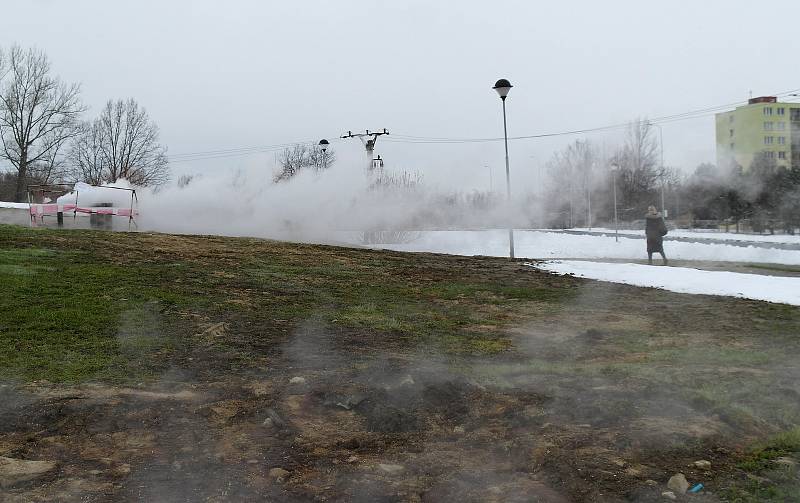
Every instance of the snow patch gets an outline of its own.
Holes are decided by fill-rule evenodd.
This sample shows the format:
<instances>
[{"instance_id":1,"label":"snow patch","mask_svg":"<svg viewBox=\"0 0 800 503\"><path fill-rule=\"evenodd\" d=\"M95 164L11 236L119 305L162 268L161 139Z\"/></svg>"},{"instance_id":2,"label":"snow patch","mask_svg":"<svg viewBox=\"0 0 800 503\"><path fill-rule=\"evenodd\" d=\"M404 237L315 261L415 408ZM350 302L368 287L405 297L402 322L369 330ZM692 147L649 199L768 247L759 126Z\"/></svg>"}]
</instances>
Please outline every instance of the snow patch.
<instances>
[{"instance_id":1,"label":"snow patch","mask_svg":"<svg viewBox=\"0 0 800 503\"><path fill-rule=\"evenodd\" d=\"M0 208L13 209L23 209L27 210L29 209L29 205L28 203L24 203L10 202L0 201Z\"/></svg>"},{"instance_id":2,"label":"snow patch","mask_svg":"<svg viewBox=\"0 0 800 503\"><path fill-rule=\"evenodd\" d=\"M515 253L516 257L547 259L615 259L638 260L646 258L645 242L641 239L621 236L617 243L612 235L579 235L541 230L515 230ZM372 247L400 251L441 253L470 256L508 256L508 230L485 230L481 231L428 231L418 233L418 238L408 243L379 244ZM668 241L663 244L668 258L679 260L704 261L719 261L800 265L800 250L787 250L750 246L746 247L723 244ZM346 241L358 243L351 235Z\"/></svg>"},{"instance_id":3,"label":"snow patch","mask_svg":"<svg viewBox=\"0 0 800 503\"><path fill-rule=\"evenodd\" d=\"M794 305L800 306L800 277L781 277L719 271L709 271L690 268L653 266L625 263L610 263L586 261L547 261L533 266L539 269L560 274L571 274L579 277L643 287L651 287L681 293L727 296Z\"/></svg>"}]
</instances>

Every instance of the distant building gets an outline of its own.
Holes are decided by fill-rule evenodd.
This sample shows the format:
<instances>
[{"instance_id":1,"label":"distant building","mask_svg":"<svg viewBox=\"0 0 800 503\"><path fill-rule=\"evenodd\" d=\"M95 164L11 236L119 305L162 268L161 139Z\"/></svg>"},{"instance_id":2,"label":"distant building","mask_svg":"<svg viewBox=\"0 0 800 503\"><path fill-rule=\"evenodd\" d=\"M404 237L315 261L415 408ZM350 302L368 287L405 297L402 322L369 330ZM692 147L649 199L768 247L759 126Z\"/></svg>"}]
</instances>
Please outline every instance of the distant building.
<instances>
[{"instance_id":1,"label":"distant building","mask_svg":"<svg viewBox=\"0 0 800 503\"><path fill-rule=\"evenodd\" d=\"M739 165L746 172L757 154L763 152L767 158L774 159L777 165L785 167L800 166L800 103L780 103L774 96L765 96L750 99L747 105L741 106L732 111L716 114L716 137L717 161L719 166Z\"/></svg>"}]
</instances>

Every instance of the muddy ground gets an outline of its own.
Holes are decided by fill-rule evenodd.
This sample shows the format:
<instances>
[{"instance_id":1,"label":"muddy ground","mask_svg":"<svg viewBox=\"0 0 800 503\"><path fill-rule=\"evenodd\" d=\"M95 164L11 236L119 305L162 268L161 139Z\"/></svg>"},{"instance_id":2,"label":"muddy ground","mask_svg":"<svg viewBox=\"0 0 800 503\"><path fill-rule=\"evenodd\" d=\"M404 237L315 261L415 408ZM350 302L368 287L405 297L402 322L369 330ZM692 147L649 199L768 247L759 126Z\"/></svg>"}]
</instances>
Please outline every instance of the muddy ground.
<instances>
[{"instance_id":1,"label":"muddy ground","mask_svg":"<svg viewBox=\"0 0 800 503\"><path fill-rule=\"evenodd\" d=\"M358 252L413 267L402 269L417 281L437 283L461 275L516 284L558 281L574 295L556 302L519 301L496 308L516 313L504 326L480 325L469 330L500 331L510 344L501 351L450 351L425 339L411 339L405 324L396 330L342 324L336 310L313 310L296 320L243 318L242 311L205 313L179 306L154 305L156 314L190 327L174 350L162 358L159 370L137 382L113 383L98 379L72 383L6 379L0 390L0 457L53 462L51 468L27 480L7 478L0 492L0 502L220 501L461 501L579 502L662 501L668 478L681 471L692 484L703 482L706 488L696 495L677 495L679 501L720 501L720 490L744 475L736 466L751 444L796 425L800 406L797 358L798 311L792 308L740 300L686 295L544 275L515 261L355 251L314 246L314 252L359 261ZM152 235L106 239L93 235L103 246L103 260L152 261L161 253L165 261L196 260L212 275L238 274L216 263L235 260L237 241ZM156 250L121 257L114 250L129 250L133 239L160 243ZM461 302L493 303L486 294L446 300L453 309ZM40 235L16 236L14 246L35 246ZM63 234L53 234L45 239L48 249L65 245ZM238 303L257 302L241 291ZM263 245L248 239L242 251Z\"/></svg>"}]
</instances>

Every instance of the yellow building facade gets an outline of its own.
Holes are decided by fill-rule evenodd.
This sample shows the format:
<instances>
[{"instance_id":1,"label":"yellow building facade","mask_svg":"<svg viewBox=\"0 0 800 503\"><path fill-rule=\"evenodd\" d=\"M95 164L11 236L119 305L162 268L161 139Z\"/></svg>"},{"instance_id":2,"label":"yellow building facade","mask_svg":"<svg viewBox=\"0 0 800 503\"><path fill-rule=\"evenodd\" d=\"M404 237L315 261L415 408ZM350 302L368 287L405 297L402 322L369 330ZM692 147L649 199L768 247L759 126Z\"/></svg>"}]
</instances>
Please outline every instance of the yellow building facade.
<instances>
[{"instance_id":1,"label":"yellow building facade","mask_svg":"<svg viewBox=\"0 0 800 503\"><path fill-rule=\"evenodd\" d=\"M749 170L755 156L763 152L766 158L774 160L777 165L783 167L800 166L800 103L779 103L775 97L765 96L750 99L747 105L741 106L732 111L716 114L716 138L717 162L719 167L740 166L745 171Z\"/></svg>"}]
</instances>

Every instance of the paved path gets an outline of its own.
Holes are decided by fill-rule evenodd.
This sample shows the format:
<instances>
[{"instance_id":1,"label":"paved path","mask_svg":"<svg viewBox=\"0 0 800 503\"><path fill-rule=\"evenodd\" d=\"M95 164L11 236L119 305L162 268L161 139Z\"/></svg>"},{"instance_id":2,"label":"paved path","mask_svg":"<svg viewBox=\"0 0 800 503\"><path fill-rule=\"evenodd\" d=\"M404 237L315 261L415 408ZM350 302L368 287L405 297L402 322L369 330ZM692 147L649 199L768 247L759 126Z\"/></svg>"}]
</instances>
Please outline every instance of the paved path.
<instances>
[{"instance_id":1,"label":"paved path","mask_svg":"<svg viewBox=\"0 0 800 503\"><path fill-rule=\"evenodd\" d=\"M800 250L800 243L781 243L744 240L745 234L742 240L728 239L720 239L697 237L671 236L669 234L663 238L666 241L672 241L691 242L709 244L725 244L733 246L745 247L753 247L771 249ZM541 231L578 235L605 236L614 236L613 232L604 231L545 229ZM620 233L620 237L632 239L645 239L645 235L633 234L624 234Z\"/></svg>"}]
</instances>

